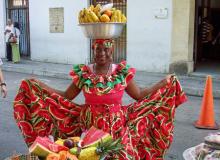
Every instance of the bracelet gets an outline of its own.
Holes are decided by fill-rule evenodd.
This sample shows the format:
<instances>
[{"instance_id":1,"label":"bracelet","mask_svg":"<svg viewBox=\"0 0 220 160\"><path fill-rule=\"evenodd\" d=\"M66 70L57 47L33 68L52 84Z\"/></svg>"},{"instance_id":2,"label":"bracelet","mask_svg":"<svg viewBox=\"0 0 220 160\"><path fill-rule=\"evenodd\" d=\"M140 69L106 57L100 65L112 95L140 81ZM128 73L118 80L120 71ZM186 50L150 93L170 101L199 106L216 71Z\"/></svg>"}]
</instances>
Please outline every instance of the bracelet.
<instances>
[{"instance_id":1,"label":"bracelet","mask_svg":"<svg viewBox=\"0 0 220 160\"><path fill-rule=\"evenodd\" d=\"M6 82L5 84L4 82L0 84L0 86L6 86Z\"/></svg>"}]
</instances>

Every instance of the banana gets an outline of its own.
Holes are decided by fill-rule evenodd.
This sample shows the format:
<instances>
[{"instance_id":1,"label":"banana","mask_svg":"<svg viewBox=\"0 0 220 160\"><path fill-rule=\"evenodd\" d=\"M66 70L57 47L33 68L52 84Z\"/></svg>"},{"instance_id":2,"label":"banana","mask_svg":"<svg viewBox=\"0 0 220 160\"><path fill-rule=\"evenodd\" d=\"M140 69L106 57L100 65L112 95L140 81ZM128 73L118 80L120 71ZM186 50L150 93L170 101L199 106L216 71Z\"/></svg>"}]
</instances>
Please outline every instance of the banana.
<instances>
[{"instance_id":1,"label":"banana","mask_svg":"<svg viewBox=\"0 0 220 160\"><path fill-rule=\"evenodd\" d=\"M117 16L117 13L115 9L112 14L110 22L116 22L117 18L116 20Z\"/></svg>"},{"instance_id":2,"label":"banana","mask_svg":"<svg viewBox=\"0 0 220 160\"><path fill-rule=\"evenodd\" d=\"M120 10L118 10L116 11L117 17L116 22L121 22L121 14L122 14Z\"/></svg>"},{"instance_id":3,"label":"banana","mask_svg":"<svg viewBox=\"0 0 220 160\"><path fill-rule=\"evenodd\" d=\"M100 15L101 5L99 4L97 4L95 8L94 7L93 11L98 17L102 16Z\"/></svg>"},{"instance_id":4,"label":"banana","mask_svg":"<svg viewBox=\"0 0 220 160\"><path fill-rule=\"evenodd\" d=\"M78 17L79 23L83 23L82 19L83 15L83 11L82 9L78 15Z\"/></svg>"},{"instance_id":5,"label":"banana","mask_svg":"<svg viewBox=\"0 0 220 160\"><path fill-rule=\"evenodd\" d=\"M99 4L97 4L93 11L98 12L100 12L101 8L101 5Z\"/></svg>"},{"instance_id":6,"label":"banana","mask_svg":"<svg viewBox=\"0 0 220 160\"><path fill-rule=\"evenodd\" d=\"M84 15L84 9L80 11L80 16L83 17Z\"/></svg>"},{"instance_id":7,"label":"banana","mask_svg":"<svg viewBox=\"0 0 220 160\"><path fill-rule=\"evenodd\" d=\"M80 21L82 22L79 23L86 23L86 22L84 17L80 17Z\"/></svg>"},{"instance_id":8,"label":"banana","mask_svg":"<svg viewBox=\"0 0 220 160\"><path fill-rule=\"evenodd\" d=\"M91 22L92 24L93 20L90 14L91 11L87 9L85 9L85 16L87 20L87 22Z\"/></svg>"},{"instance_id":9,"label":"banana","mask_svg":"<svg viewBox=\"0 0 220 160\"><path fill-rule=\"evenodd\" d=\"M86 14L83 18L84 23L89 23L89 19L88 21Z\"/></svg>"},{"instance_id":10,"label":"banana","mask_svg":"<svg viewBox=\"0 0 220 160\"><path fill-rule=\"evenodd\" d=\"M94 11L94 7L95 9L94 5L90 5L89 9L90 11Z\"/></svg>"},{"instance_id":11,"label":"banana","mask_svg":"<svg viewBox=\"0 0 220 160\"><path fill-rule=\"evenodd\" d=\"M91 23L98 22L102 21L100 19L102 15L101 15L100 11L102 6L99 4L95 5L97 6L91 5L86 9L85 7L82 11L81 9L78 15L78 19L79 23ZM115 8L111 8L112 13L110 17L109 15L110 21L111 22L121 22L125 23L127 22L127 18L126 17L122 12L122 11ZM108 21L105 20L104 22L109 22L109 18ZM103 17L102 18L103 20Z\"/></svg>"},{"instance_id":12,"label":"banana","mask_svg":"<svg viewBox=\"0 0 220 160\"><path fill-rule=\"evenodd\" d=\"M91 18L93 19L93 22L99 22L100 21L97 15L92 11L89 12Z\"/></svg>"},{"instance_id":13,"label":"banana","mask_svg":"<svg viewBox=\"0 0 220 160\"><path fill-rule=\"evenodd\" d=\"M99 12L96 14L99 19L101 17L101 13Z\"/></svg>"},{"instance_id":14,"label":"banana","mask_svg":"<svg viewBox=\"0 0 220 160\"><path fill-rule=\"evenodd\" d=\"M111 11L115 11L117 9L115 8L111 8Z\"/></svg>"},{"instance_id":15,"label":"banana","mask_svg":"<svg viewBox=\"0 0 220 160\"><path fill-rule=\"evenodd\" d=\"M123 13L121 17L121 22L126 23L127 21L127 19Z\"/></svg>"}]
</instances>

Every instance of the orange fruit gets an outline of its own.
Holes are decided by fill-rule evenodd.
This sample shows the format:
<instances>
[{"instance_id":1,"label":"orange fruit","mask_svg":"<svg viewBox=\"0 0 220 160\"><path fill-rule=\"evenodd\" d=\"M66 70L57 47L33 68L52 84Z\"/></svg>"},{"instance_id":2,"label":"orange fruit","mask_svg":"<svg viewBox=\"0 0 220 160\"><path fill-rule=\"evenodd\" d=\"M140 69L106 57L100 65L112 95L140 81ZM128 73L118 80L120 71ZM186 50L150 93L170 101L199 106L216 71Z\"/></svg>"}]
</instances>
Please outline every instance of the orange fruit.
<instances>
[{"instance_id":1,"label":"orange fruit","mask_svg":"<svg viewBox=\"0 0 220 160\"><path fill-rule=\"evenodd\" d=\"M111 10L107 10L103 13L109 16L110 18L112 15L112 11Z\"/></svg>"},{"instance_id":2,"label":"orange fruit","mask_svg":"<svg viewBox=\"0 0 220 160\"><path fill-rule=\"evenodd\" d=\"M100 17L100 21L103 22L109 22L110 20L109 16L105 14L104 14Z\"/></svg>"},{"instance_id":3,"label":"orange fruit","mask_svg":"<svg viewBox=\"0 0 220 160\"><path fill-rule=\"evenodd\" d=\"M46 160L60 160L60 156L58 154L54 153L50 153L47 157Z\"/></svg>"}]
</instances>

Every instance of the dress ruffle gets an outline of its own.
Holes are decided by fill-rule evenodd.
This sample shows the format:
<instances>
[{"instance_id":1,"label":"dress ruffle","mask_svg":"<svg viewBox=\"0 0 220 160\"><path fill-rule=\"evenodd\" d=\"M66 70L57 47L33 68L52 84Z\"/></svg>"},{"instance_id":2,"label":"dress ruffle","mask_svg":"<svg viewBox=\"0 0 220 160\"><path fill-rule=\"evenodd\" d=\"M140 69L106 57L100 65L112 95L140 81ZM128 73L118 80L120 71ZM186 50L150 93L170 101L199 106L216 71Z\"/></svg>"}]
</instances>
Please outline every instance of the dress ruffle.
<instances>
[{"instance_id":1,"label":"dress ruffle","mask_svg":"<svg viewBox=\"0 0 220 160\"><path fill-rule=\"evenodd\" d=\"M121 90L125 89L130 80L134 77L136 70L128 65L127 65L126 61L122 61L122 62L118 64L115 70L109 75L102 75L104 74L97 75L92 72L88 66L83 64L75 65L74 65L72 71L71 69L70 76L72 77L73 81L73 82L78 88L83 89L87 93L95 93L99 95L101 95L111 93L115 93Z\"/></svg>"}]
</instances>

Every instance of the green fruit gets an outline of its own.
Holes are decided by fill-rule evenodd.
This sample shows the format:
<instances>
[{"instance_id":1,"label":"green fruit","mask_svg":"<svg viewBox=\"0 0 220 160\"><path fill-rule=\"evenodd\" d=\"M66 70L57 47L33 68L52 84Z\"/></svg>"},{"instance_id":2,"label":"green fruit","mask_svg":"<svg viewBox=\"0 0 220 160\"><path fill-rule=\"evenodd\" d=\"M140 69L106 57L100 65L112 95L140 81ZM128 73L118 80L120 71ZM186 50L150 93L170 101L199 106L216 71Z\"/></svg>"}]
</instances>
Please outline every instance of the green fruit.
<instances>
[{"instance_id":1,"label":"green fruit","mask_svg":"<svg viewBox=\"0 0 220 160\"><path fill-rule=\"evenodd\" d=\"M74 155L78 155L78 151L77 147L73 147L75 148L71 148L69 152Z\"/></svg>"},{"instance_id":2,"label":"green fruit","mask_svg":"<svg viewBox=\"0 0 220 160\"><path fill-rule=\"evenodd\" d=\"M79 155L78 159L81 160L99 160L100 159L100 155L97 154L96 151L97 148L95 147L87 147L89 148L82 149Z\"/></svg>"}]
</instances>

